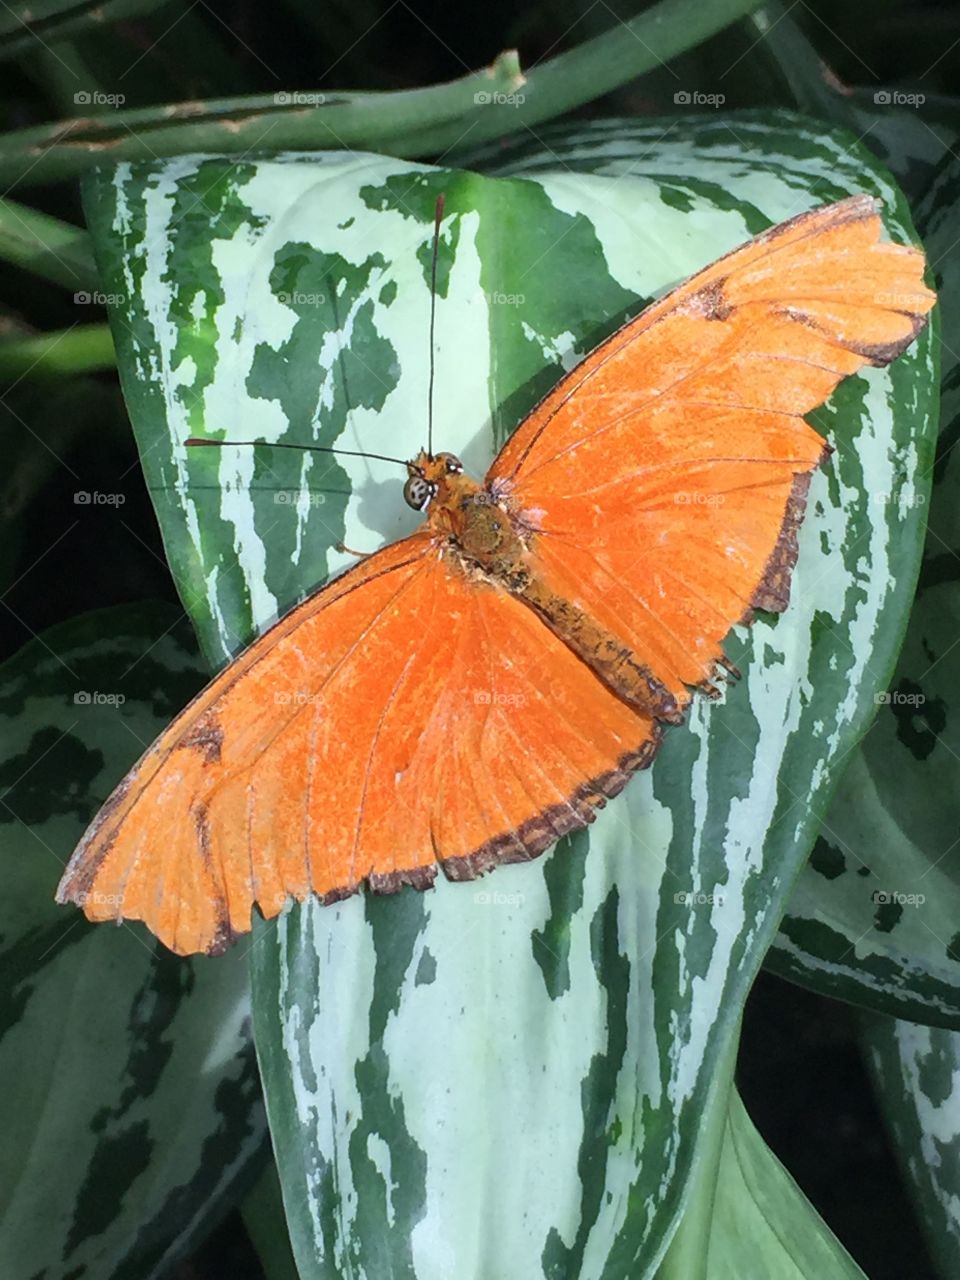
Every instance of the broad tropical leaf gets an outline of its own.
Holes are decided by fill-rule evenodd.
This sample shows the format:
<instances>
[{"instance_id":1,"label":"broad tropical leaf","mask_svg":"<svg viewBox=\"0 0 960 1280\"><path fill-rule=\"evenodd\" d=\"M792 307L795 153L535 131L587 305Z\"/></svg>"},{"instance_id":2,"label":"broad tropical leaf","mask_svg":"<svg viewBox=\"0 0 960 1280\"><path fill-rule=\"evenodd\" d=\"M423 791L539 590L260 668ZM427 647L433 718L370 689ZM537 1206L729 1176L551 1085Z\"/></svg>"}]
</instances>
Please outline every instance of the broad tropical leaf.
<instances>
[{"instance_id":1,"label":"broad tropical leaf","mask_svg":"<svg viewBox=\"0 0 960 1280\"><path fill-rule=\"evenodd\" d=\"M3 831L2 968L3 1031L0 1040L2 1143L0 1154L0 1276L139 1280L168 1273L170 1263L208 1230L264 1162L265 1124L251 1039L247 966L239 953L219 965L203 960L181 964L138 926L99 930L52 900L64 864L89 819L142 749L203 682L190 629L173 609L135 606L91 614L46 632L0 669L0 699L5 749L0 769L0 825Z\"/></svg>"},{"instance_id":2,"label":"broad tropical leaf","mask_svg":"<svg viewBox=\"0 0 960 1280\"><path fill-rule=\"evenodd\" d=\"M960 1274L960 1070L960 1033L864 1012L861 1023L867 1061L907 1186L910 1190L927 1244L944 1280Z\"/></svg>"},{"instance_id":3,"label":"broad tropical leaf","mask_svg":"<svg viewBox=\"0 0 960 1280\"><path fill-rule=\"evenodd\" d=\"M943 313L942 427L921 580L893 690L902 695L874 750L869 736L857 762L862 790L852 791L844 777L834 808L848 820L881 827L877 846L905 900L888 904L889 970L916 999L916 1018L941 1028L864 1012L861 1018L862 1038L881 1109L887 1123L930 1250L944 1278L956 1275L960 1266L960 1035L955 1029L960 1023L960 895L955 844L958 816L957 782L960 743L954 711L960 660L956 646L960 606L956 565L960 544L957 516L960 476L956 447L960 425L960 264L955 234L960 204L960 165L953 159L939 173L919 211L940 290ZM858 927L858 916L851 910L842 924L847 930ZM887 1004L902 1013L904 999ZM856 856L865 846L856 842L849 851Z\"/></svg>"},{"instance_id":4,"label":"broad tropical leaf","mask_svg":"<svg viewBox=\"0 0 960 1280\"><path fill-rule=\"evenodd\" d=\"M894 656L918 554L920 518L910 500L917 466L927 464L933 427L931 342L927 336L890 370L848 380L815 420L838 450L814 483L790 613L734 634L728 649L746 676L720 707L695 709L686 728L672 733L652 773L638 779L592 830L530 865L501 868L487 881L321 907L309 902L257 931L253 950L256 1034L292 1241L302 1276L647 1276L666 1247L682 1207L716 1067L833 785L836 764L862 734ZM636 131L594 124L571 140L561 162L530 156L507 180L363 155L289 156L253 164L199 157L105 171L87 185L87 206L105 285L129 301L112 315L124 383L175 577L210 657L219 662L347 559L335 542L366 551L412 527L395 469L381 462L231 449L186 456L187 435L298 441L410 456L425 442L430 235L436 193L448 196L440 261L436 445L457 452L476 476L537 396L616 324L670 285L773 221L859 189L880 194L892 235L912 238L904 204L882 169L844 142L752 117L725 134L714 122ZM906 519L893 504L877 517L871 493L904 494Z\"/></svg>"},{"instance_id":5,"label":"broad tropical leaf","mask_svg":"<svg viewBox=\"0 0 960 1280\"><path fill-rule=\"evenodd\" d=\"M954 579L949 575L960 541L955 532L960 466L952 449L960 429L960 382L954 353L960 350L960 260L955 231L960 210L960 165L946 165L917 212L941 295L946 335L943 357L943 423L938 466L930 458L917 472L913 489L883 488L871 494L871 509L879 520L902 519L915 528L930 509L931 522L917 607L897 674L875 693L879 715L862 747L855 751L806 868L799 879L767 963L778 972L822 992L925 1021L956 1027L960 1018L960 897L952 832L956 830L956 761L960 753L946 711L959 680L960 650L948 647L957 634ZM572 168L622 173L643 153L664 180L675 171L670 132L661 144L661 131L636 122L625 122L614 143L596 147L593 129L543 134L557 160ZM721 117L703 125L710 155L697 159L713 194L717 191L716 169L735 163L722 143L731 126ZM768 162L776 168L795 147L790 136L769 131L776 148ZM736 124L736 134L756 146L752 125ZM496 159L503 171L514 172L513 151ZM930 804L931 789L941 802L941 816L935 816ZM534 151L532 144L517 144L517 154L525 158ZM797 118L778 112L777 120L796 122ZM933 656L943 651L943 660L933 669ZM939 771L932 775L928 766L936 760ZM923 672L926 691L916 685Z\"/></svg>"},{"instance_id":6,"label":"broad tropical leaf","mask_svg":"<svg viewBox=\"0 0 960 1280\"><path fill-rule=\"evenodd\" d=\"M798 883L767 963L785 975L830 994L920 1022L960 1029L960 730L956 710L960 680L960 457L955 446L960 432L960 264L957 228L960 211L960 164L953 160L941 171L917 213L940 294L943 330L941 431L936 461L920 469L914 493L922 511L929 482L933 482L922 568L906 636L895 674L879 694L879 717L852 758L829 811L809 865ZM873 501L885 507L896 495L880 490Z\"/></svg>"}]
</instances>

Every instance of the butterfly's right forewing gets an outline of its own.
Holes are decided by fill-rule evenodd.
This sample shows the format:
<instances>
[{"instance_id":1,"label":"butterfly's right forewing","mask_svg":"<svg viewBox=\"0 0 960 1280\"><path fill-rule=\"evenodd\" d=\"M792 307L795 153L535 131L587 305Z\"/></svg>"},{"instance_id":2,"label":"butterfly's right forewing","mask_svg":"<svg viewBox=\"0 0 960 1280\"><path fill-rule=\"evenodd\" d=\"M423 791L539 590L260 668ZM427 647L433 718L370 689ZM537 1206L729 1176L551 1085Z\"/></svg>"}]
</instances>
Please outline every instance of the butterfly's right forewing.
<instances>
[{"instance_id":1,"label":"butterfly's right forewing","mask_svg":"<svg viewBox=\"0 0 960 1280\"><path fill-rule=\"evenodd\" d=\"M813 211L780 225L725 256L657 302L594 351L556 386L509 440L489 471L486 484L534 531L531 561L548 591L574 600L606 628L683 703L691 687L709 682L725 634L755 608L785 609L810 473L826 454L826 442L802 417L822 403L844 377L867 365L885 365L911 344L936 298L923 282L924 258L918 250L883 241L875 201L864 194Z\"/></svg>"}]
</instances>

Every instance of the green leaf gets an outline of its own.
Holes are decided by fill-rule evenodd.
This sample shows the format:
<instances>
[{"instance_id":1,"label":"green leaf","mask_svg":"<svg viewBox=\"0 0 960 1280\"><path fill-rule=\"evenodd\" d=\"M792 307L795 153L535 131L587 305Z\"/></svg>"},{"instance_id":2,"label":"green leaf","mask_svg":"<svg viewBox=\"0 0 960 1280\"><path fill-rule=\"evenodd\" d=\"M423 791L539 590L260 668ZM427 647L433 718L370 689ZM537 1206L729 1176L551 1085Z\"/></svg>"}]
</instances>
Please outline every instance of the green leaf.
<instances>
[{"instance_id":1,"label":"green leaf","mask_svg":"<svg viewBox=\"0 0 960 1280\"><path fill-rule=\"evenodd\" d=\"M97 283L96 271L88 235L81 229L9 199L0 199L0 259L14 263L38 276L62 285L71 290L79 306L91 301Z\"/></svg>"},{"instance_id":2,"label":"green leaf","mask_svg":"<svg viewBox=\"0 0 960 1280\"><path fill-rule=\"evenodd\" d=\"M960 1274L960 1048L959 1033L865 1013L860 1018L866 1058L883 1113L930 1252L945 1280Z\"/></svg>"},{"instance_id":3,"label":"green leaf","mask_svg":"<svg viewBox=\"0 0 960 1280\"><path fill-rule=\"evenodd\" d=\"M960 1029L960 796L957 786L960 724L954 711L960 679L960 573L960 460L955 445L960 434L960 252L956 233L960 209L960 163L952 160L940 170L917 215L938 285L943 328L942 425L937 460L923 468L915 495L919 503L934 478L922 567L906 636L896 671L880 694L879 716L846 770L809 864L798 883L767 964L782 974L822 992L920 1022Z\"/></svg>"},{"instance_id":4,"label":"green leaf","mask_svg":"<svg viewBox=\"0 0 960 1280\"><path fill-rule=\"evenodd\" d=\"M732 1091L717 1179L705 1274L712 1280L741 1280L747 1272L745 1262L749 1259L749 1274L785 1280L809 1280L813 1277L828 1277L832 1280L856 1280L864 1275L823 1222L785 1168L765 1144L750 1119L736 1091Z\"/></svg>"},{"instance_id":5,"label":"green leaf","mask_svg":"<svg viewBox=\"0 0 960 1280\"><path fill-rule=\"evenodd\" d=\"M730 1048L744 999L826 804L838 764L864 730L895 651L920 549L914 475L928 465L934 424L932 341L927 333L897 365L848 380L815 419L837 450L813 484L790 612L734 632L727 648L745 676L719 707L694 709L687 728L671 732L652 772L638 778L593 827L532 864L500 868L483 884L440 884L435 891L297 907L257 931L253 953L256 1035L292 1243L302 1275L643 1277L657 1266L683 1207L705 1112L714 1105L716 1063ZM375 461L246 449L185 451L188 435L321 443L409 457L425 442L430 237L436 193L448 196L439 272L436 441L482 475L497 445L557 376L654 295L774 221L856 190L880 194L892 235L912 238L906 207L886 174L845 136L811 134L797 117L742 115L733 130L720 119L593 125L548 140L554 155L509 155L510 179L431 168L369 155L289 156L254 164L199 157L104 170L85 188L104 287L132 301L112 315L120 369L173 572L208 655L218 664L348 558L332 549L338 540L366 552L414 527L394 467ZM902 497L878 510L875 492Z\"/></svg>"},{"instance_id":6,"label":"green leaf","mask_svg":"<svg viewBox=\"0 0 960 1280\"><path fill-rule=\"evenodd\" d=\"M753 1126L731 1081L735 1043L726 1060L717 1064L717 1098L702 1127L698 1157L681 1223L656 1274L656 1280L722 1280L747 1274L786 1280L804 1280L808 1277L829 1276L837 1280L849 1280L863 1276Z\"/></svg>"},{"instance_id":7,"label":"green leaf","mask_svg":"<svg viewBox=\"0 0 960 1280\"><path fill-rule=\"evenodd\" d=\"M275 1164L271 1160L253 1188L244 1199L241 1208L245 1227L258 1255L266 1280L299 1280L287 1232L280 1184Z\"/></svg>"},{"instance_id":8,"label":"green leaf","mask_svg":"<svg viewBox=\"0 0 960 1280\"><path fill-rule=\"evenodd\" d=\"M64 864L89 819L143 748L201 684L202 674L189 630L173 610L138 606L93 613L45 632L0 669L0 702L5 748L0 770L0 820L5 891L0 909L3 1028L0 1043L3 1142L0 1151L0 1201L5 1225L0 1244L0 1275L12 1277L48 1275L133 1280L160 1275L204 1233L250 1180L264 1157L265 1126L249 1029L249 990L245 962L238 952L221 965L205 960L180 963L137 925L105 930L88 925L79 911L56 906L52 898Z\"/></svg>"}]
</instances>

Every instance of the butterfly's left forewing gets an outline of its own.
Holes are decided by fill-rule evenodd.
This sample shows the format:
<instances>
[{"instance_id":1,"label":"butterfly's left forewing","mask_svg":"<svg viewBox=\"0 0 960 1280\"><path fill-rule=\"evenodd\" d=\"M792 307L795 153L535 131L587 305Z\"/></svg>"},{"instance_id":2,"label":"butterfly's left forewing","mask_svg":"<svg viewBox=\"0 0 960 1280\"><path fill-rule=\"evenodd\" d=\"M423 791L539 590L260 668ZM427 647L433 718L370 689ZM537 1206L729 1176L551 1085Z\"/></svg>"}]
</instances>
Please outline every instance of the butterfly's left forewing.
<instances>
[{"instance_id":1,"label":"butterfly's left forewing","mask_svg":"<svg viewBox=\"0 0 960 1280\"><path fill-rule=\"evenodd\" d=\"M92 920L141 919L176 953L217 952L250 926L252 904L272 918L289 898L314 893L328 901L353 893L365 882L380 891L432 883L439 863L452 879L470 878L497 862L533 857L564 833L591 822L596 807L648 759L659 730L612 695L528 609L506 591L475 575L428 530L378 552L299 606L240 655L168 728L109 799L67 867L57 898L79 902Z\"/></svg>"}]
</instances>

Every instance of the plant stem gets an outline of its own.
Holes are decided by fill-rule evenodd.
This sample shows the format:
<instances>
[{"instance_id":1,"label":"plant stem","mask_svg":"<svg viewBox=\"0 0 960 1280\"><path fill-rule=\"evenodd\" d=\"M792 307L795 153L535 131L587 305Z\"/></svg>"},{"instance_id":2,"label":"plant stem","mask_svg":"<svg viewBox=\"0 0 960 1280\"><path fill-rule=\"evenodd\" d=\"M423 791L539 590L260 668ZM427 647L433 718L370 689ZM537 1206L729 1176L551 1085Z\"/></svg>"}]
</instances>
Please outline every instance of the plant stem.
<instances>
[{"instance_id":1,"label":"plant stem","mask_svg":"<svg viewBox=\"0 0 960 1280\"><path fill-rule=\"evenodd\" d=\"M858 121L849 96L841 92L840 86L800 27L777 0L773 0L750 16L748 26L756 32L756 47L779 71L786 81L798 109L859 132Z\"/></svg>"},{"instance_id":2,"label":"plant stem","mask_svg":"<svg viewBox=\"0 0 960 1280\"><path fill-rule=\"evenodd\" d=\"M96 286L97 274L89 234L82 229L10 200L0 199L0 260L13 263L39 276L73 290L90 291Z\"/></svg>"},{"instance_id":3,"label":"plant stem","mask_svg":"<svg viewBox=\"0 0 960 1280\"><path fill-rule=\"evenodd\" d=\"M195 152L234 154L292 149L369 149L400 157L439 155L468 140L471 145L528 128L592 100L698 44L758 7L759 0L661 0L637 17L533 68L525 79L514 50L500 55L490 67L445 84L396 92L314 93L315 104L297 101L293 92L264 96L203 101L111 113L109 117L66 120L4 135L0 140L0 179L6 186L61 180L100 163L147 160Z\"/></svg>"},{"instance_id":4,"label":"plant stem","mask_svg":"<svg viewBox=\"0 0 960 1280\"><path fill-rule=\"evenodd\" d=\"M35 51L39 45L48 48L70 37L94 37L111 25L148 12L159 7L160 0L106 0L102 3L92 4L87 0L77 3L70 0L36 0L30 4L3 4L0 8L0 56L7 62Z\"/></svg>"},{"instance_id":5,"label":"plant stem","mask_svg":"<svg viewBox=\"0 0 960 1280\"><path fill-rule=\"evenodd\" d=\"M35 335L17 337L0 341L0 381L6 383L17 382L27 377L34 379L114 368L117 361L109 326L105 324L77 325L68 329Z\"/></svg>"},{"instance_id":6,"label":"plant stem","mask_svg":"<svg viewBox=\"0 0 960 1280\"><path fill-rule=\"evenodd\" d=\"M62 40L54 47L39 47L35 55L23 61L23 71L41 89L57 110L72 116L89 114L82 103L78 101L84 90L89 98L101 87L75 42Z\"/></svg>"}]
</instances>

